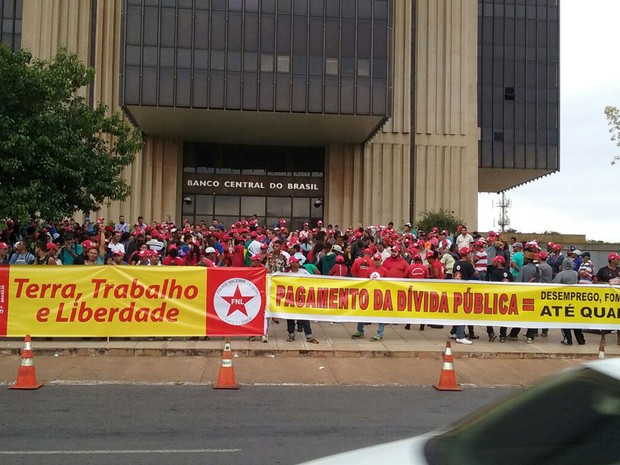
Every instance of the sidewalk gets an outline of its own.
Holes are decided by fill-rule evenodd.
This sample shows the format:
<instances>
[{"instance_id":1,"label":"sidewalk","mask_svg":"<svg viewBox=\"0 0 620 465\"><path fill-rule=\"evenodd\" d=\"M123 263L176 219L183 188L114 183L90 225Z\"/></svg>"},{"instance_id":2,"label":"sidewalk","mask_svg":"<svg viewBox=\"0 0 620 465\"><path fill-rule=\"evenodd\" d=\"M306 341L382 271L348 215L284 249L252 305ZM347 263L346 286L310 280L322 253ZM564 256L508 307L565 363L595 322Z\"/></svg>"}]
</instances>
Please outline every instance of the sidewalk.
<instances>
[{"instance_id":1,"label":"sidewalk","mask_svg":"<svg viewBox=\"0 0 620 465\"><path fill-rule=\"evenodd\" d=\"M448 340L449 328L420 330L417 324L408 332L403 325L387 325L383 341L370 342L377 325L366 326L366 338L351 340L356 324L312 323L314 335L320 344L307 343L302 333L296 333L296 341L287 342L286 324L283 320L279 325L272 324L268 343L240 338L231 338L236 376L240 384L294 384L431 385L437 381L441 367L442 354ZM223 338L213 338L207 341L173 340L90 340L57 338L51 341L36 337L32 342L38 379L47 384L136 383L211 384L216 380L222 356ZM480 338L468 346L452 343L458 383L474 386L528 385L556 370L598 358L600 335L586 334L586 345L561 346L560 330L550 330L548 338L538 337L533 344L526 344L524 335L519 340L503 343L487 341L485 327L476 327ZM0 384L13 383L19 366L19 354L24 345L22 339L0 340ZM620 348L615 334L606 335L606 357L620 357Z\"/></svg>"},{"instance_id":2,"label":"sidewalk","mask_svg":"<svg viewBox=\"0 0 620 465\"><path fill-rule=\"evenodd\" d=\"M419 325L413 325L411 330L405 330L403 325L386 325L383 341L371 342L371 337L376 333L377 325L373 324L365 327L365 338L352 340L351 336L355 331L355 323L344 323L312 322L313 333L320 344L307 343L303 333L296 333L296 341L287 342L286 322L282 320L280 324L271 324L269 342L251 341L246 337L232 337L232 347L236 354L249 357L272 356L282 357L299 356L322 357L386 357L433 358L440 357L449 338L449 325L442 329L433 329L427 326L424 331L419 331ZM39 355L98 355L129 356L209 356L220 357L223 346L223 337L214 337L207 341L178 338L169 341L161 339L150 341L145 338L134 338L128 342L121 338L84 340L79 339L56 338L50 342L41 337L33 339L33 347ZM507 359L570 358L587 359L597 357L601 336L596 334L585 334L586 345L565 346L560 343L562 337L559 329L550 329L548 337L537 337L533 344L525 344L525 330L521 331L519 341L489 342L485 327L475 326L476 333L480 338L471 345L462 345L452 341L454 358L498 358ZM20 339L0 340L0 356L19 354L24 342ZM620 356L617 334L607 334L606 339L606 355Z\"/></svg>"}]
</instances>

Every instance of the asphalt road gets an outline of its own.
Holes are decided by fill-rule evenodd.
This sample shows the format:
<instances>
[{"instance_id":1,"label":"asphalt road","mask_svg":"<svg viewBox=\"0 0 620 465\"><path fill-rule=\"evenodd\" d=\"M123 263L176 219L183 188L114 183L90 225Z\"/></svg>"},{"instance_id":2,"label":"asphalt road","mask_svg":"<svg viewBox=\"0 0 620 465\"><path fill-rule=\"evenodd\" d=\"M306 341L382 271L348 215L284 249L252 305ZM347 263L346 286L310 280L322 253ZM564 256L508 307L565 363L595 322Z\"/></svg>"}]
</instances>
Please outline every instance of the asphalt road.
<instances>
[{"instance_id":1,"label":"asphalt road","mask_svg":"<svg viewBox=\"0 0 620 465\"><path fill-rule=\"evenodd\" d=\"M445 427L480 407L516 392L519 388L473 388L458 392L440 392L430 388L403 387L275 386L245 386L237 391L214 390L204 386L95 385L91 386L48 386L36 391L12 391L0 388L0 461L3 465L22 464L176 464L238 465L243 464L293 464L335 453L416 435L433 429Z\"/></svg>"}]
</instances>

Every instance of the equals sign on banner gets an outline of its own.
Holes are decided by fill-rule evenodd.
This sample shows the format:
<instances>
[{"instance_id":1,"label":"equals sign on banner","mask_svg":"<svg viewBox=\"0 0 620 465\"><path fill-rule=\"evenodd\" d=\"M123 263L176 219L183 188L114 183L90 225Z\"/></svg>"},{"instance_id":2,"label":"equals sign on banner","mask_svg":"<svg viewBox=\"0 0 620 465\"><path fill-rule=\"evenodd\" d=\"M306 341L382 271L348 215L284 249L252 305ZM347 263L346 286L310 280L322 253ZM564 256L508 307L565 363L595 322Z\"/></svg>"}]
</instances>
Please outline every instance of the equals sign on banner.
<instances>
[{"instance_id":1,"label":"equals sign on banner","mask_svg":"<svg viewBox=\"0 0 620 465\"><path fill-rule=\"evenodd\" d=\"M524 298L523 301L522 306L522 310L525 311L533 311L535 310L534 303L534 299L526 298Z\"/></svg>"}]
</instances>

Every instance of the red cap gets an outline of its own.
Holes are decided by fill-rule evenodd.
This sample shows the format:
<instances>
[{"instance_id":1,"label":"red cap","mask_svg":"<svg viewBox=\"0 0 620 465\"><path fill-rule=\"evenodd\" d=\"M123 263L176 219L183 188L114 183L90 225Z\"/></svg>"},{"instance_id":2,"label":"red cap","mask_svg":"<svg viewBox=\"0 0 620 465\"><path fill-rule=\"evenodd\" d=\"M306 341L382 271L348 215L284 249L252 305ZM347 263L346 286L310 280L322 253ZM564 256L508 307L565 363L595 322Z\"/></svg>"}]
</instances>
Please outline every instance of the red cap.
<instances>
[{"instance_id":1,"label":"red cap","mask_svg":"<svg viewBox=\"0 0 620 465\"><path fill-rule=\"evenodd\" d=\"M545 251L540 251L539 254L539 258L543 260L546 260L548 257L548 253Z\"/></svg>"},{"instance_id":2,"label":"red cap","mask_svg":"<svg viewBox=\"0 0 620 465\"><path fill-rule=\"evenodd\" d=\"M0 249L7 249L9 248L8 244L4 243L5 242L0 242Z\"/></svg>"},{"instance_id":3,"label":"red cap","mask_svg":"<svg viewBox=\"0 0 620 465\"><path fill-rule=\"evenodd\" d=\"M365 254L372 255L373 251L371 250L373 249L368 248L364 249L363 253Z\"/></svg>"},{"instance_id":4,"label":"red cap","mask_svg":"<svg viewBox=\"0 0 620 465\"><path fill-rule=\"evenodd\" d=\"M289 259L289 263L298 263L300 261L297 257L293 256L292 255Z\"/></svg>"},{"instance_id":5,"label":"red cap","mask_svg":"<svg viewBox=\"0 0 620 465\"><path fill-rule=\"evenodd\" d=\"M375 253L372 258L374 260L380 260L382 259L382 255L379 253Z\"/></svg>"},{"instance_id":6,"label":"red cap","mask_svg":"<svg viewBox=\"0 0 620 465\"><path fill-rule=\"evenodd\" d=\"M505 258L501 255L498 255L491 260L494 262L498 262L503 264L507 263L506 262Z\"/></svg>"},{"instance_id":7,"label":"red cap","mask_svg":"<svg viewBox=\"0 0 620 465\"><path fill-rule=\"evenodd\" d=\"M262 257L258 254L256 254L252 256L251 255L250 260L255 261L261 261L262 259Z\"/></svg>"},{"instance_id":8,"label":"red cap","mask_svg":"<svg viewBox=\"0 0 620 465\"><path fill-rule=\"evenodd\" d=\"M46 249L49 251L56 251L58 250L58 246L54 243L52 242L48 242L46 246Z\"/></svg>"},{"instance_id":9,"label":"red cap","mask_svg":"<svg viewBox=\"0 0 620 465\"><path fill-rule=\"evenodd\" d=\"M426 259L433 258L437 258L436 252L429 250L426 254Z\"/></svg>"},{"instance_id":10,"label":"red cap","mask_svg":"<svg viewBox=\"0 0 620 465\"><path fill-rule=\"evenodd\" d=\"M464 247L459 250L460 255L466 255L470 253L470 249L466 247Z\"/></svg>"},{"instance_id":11,"label":"red cap","mask_svg":"<svg viewBox=\"0 0 620 465\"><path fill-rule=\"evenodd\" d=\"M97 248L97 244L89 240L87 240L81 243L82 247L86 249Z\"/></svg>"},{"instance_id":12,"label":"red cap","mask_svg":"<svg viewBox=\"0 0 620 465\"><path fill-rule=\"evenodd\" d=\"M616 252L612 252L608 254L608 261L620 259L620 254L619 256Z\"/></svg>"},{"instance_id":13,"label":"red cap","mask_svg":"<svg viewBox=\"0 0 620 465\"><path fill-rule=\"evenodd\" d=\"M344 256L340 255L339 254L336 258L336 263L344 263L345 261Z\"/></svg>"}]
</instances>

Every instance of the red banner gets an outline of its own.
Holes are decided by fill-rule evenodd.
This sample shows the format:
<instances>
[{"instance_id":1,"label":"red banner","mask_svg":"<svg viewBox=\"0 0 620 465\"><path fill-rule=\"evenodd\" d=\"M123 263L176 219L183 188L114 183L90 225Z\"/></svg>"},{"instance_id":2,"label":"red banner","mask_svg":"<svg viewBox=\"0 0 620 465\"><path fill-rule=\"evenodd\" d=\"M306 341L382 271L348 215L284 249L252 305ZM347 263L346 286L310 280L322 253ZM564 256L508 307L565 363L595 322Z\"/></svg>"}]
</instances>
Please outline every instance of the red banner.
<instances>
[{"instance_id":1,"label":"red banner","mask_svg":"<svg viewBox=\"0 0 620 465\"><path fill-rule=\"evenodd\" d=\"M9 280L9 266L0 266L0 336L7 336L7 329L9 301L9 294L8 290Z\"/></svg>"},{"instance_id":2,"label":"red banner","mask_svg":"<svg viewBox=\"0 0 620 465\"><path fill-rule=\"evenodd\" d=\"M189 337L209 335L224 336L258 336L263 335L266 303L266 273L264 269L241 268L103 266L0 266L0 337L22 337L27 334L40 337Z\"/></svg>"},{"instance_id":3,"label":"red banner","mask_svg":"<svg viewBox=\"0 0 620 465\"><path fill-rule=\"evenodd\" d=\"M207 335L222 336L232 335L241 336L263 335L264 327L264 317L266 302L266 273L264 269L256 268L207 268L207 294L206 331Z\"/></svg>"}]
</instances>

